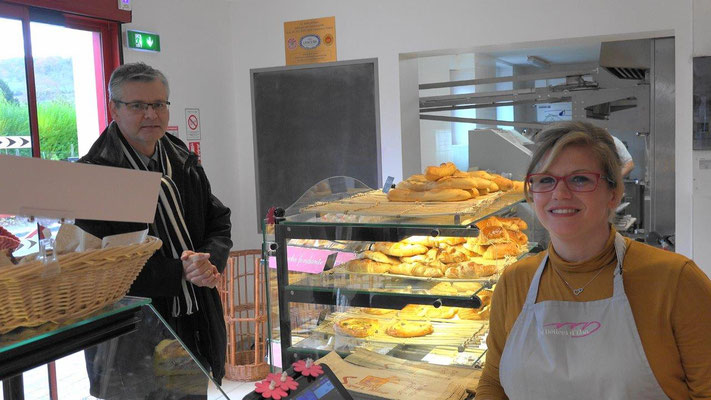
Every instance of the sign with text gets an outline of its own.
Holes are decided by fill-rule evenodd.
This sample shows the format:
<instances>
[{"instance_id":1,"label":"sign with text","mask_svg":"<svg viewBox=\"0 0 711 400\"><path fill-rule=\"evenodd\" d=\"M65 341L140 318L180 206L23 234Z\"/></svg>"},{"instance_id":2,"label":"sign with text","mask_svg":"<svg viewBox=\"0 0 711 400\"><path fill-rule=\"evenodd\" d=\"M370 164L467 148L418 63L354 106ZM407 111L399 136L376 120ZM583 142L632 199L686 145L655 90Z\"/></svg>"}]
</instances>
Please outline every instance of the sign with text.
<instances>
[{"instance_id":1,"label":"sign with text","mask_svg":"<svg viewBox=\"0 0 711 400\"><path fill-rule=\"evenodd\" d=\"M286 55L286 65L296 65L327 62L333 62L337 60L335 28L335 17L326 17L314 19L284 22L285 53Z\"/></svg>"},{"instance_id":2,"label":"sign with text","mask_svg":"<svg viewBox=\"0 0 711 400\"><path fill-rule=\"evenodd\" d=\"M287 246L287 256L288 270L293 271L311 273L322 273L329 257L335 250L306 248ZM339 265L355 258L357 256L353 253L341 252L337 252L337 256L333 266ZM269 257L269 268L276 268L276 257Z\"/></svg>"},{"instance_id":3,"label":"sign with text","mask_svg":"<svg viewBox=\"0 0 711 400\"><path fill-rule=\"evenodd\" d=\"M199 109L195 108L196 109L185 109L186 121L186 133L188 141L192 141L201 140L201 135L200 116Z\"/></svg>"},{"instance_id":4,"label":"sign with text","mask_svg":"<svg viewBox=\"0 0 711 400\"><path fill-rule=\"evenodd\" d=\"M156 52L160 52L160 38L159 34L131 30L127 30L127 42L128 47L135 50L139 50Z\"/></svg>"},{"instance_id":5,"label":"sign with text","mask_svg":"<svg viewBox=\"0 0 711 400\"><path fill-rule=\"evenodd\" d=\"M191 152L195 153L198 158L198 162L201 163L201 157L200 142L198 141L191 141L193 142L188 142L188 147Z\"/></svg>"}]
</instances>

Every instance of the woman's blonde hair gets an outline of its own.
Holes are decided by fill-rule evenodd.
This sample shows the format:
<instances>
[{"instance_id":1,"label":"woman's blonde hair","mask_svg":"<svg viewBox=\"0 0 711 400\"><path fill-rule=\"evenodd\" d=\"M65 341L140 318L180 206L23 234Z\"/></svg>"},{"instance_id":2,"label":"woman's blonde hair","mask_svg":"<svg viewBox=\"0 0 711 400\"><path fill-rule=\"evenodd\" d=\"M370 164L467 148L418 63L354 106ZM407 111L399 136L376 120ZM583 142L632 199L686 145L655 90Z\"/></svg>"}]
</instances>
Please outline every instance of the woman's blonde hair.
<instances>
[{"instance_id":1,"label":"woman's blonde hair","mask_svg":"<svg viewBox=\"0 0 711 400\"><path fill-rule=\"evenodd\" d=\"M553 162L565 147L573 145L587 148L600 163L603 175L607 177L608 186L613 190L618 201L624 191L621 173L621 162L611 135L604 129L586 122L574 121L567 121L554 124L538 133L534 140L536 145L526 175L541 171L545 171ZM525 198L532 202L527 179L524 186ZM544 164L542 164L544 157L548 154Z\"/></svg>"}]
</instances>

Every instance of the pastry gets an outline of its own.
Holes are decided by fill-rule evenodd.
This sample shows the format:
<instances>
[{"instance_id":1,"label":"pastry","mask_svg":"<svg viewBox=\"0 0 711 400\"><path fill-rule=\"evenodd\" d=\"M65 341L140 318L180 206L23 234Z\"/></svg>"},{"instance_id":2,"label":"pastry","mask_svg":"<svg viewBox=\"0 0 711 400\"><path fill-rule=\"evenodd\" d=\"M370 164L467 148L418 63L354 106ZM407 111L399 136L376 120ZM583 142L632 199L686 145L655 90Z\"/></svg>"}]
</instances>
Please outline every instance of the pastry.
<instances>
[{"instance_id":1,"label":"pastry","mask_svg":"<svg viewBox=\"0 0 711 400\"><path fill-rule=\"evenodd\" d=\"M487 260L492 260L501 259L507 257L514 257L519 255L520 251L519 247L516 243L512 243L493 244L488 247L486 251L483 255L483 258Z\"/></svg>"},{"instance_id":2,"label":"pastry","mask_svg":"<svg viewBox=\"0 0 711 400\"><path fill-rule=\"evenodd\" d=\"M379 322L377 319L363 318L346 318L336 321L333 326L335 333L354 337L363 338L372 335L378 331L379 326Z\"/></svg>"},{"instance_id":3,"label":"pastry","mask_svg":"<svg viewBox=\"0 0 711 400\"><path fill-rule=\"evenodd\" d=\"M386 273L391 269L391 264L381 263L368 259L355 259L347 262L343 264L346 269L351 272L369 273L373 273L380 274Z\"/></svg>"},{"instance_id":4,"label":"pastry","mask_svg":"<svg viewBox=\"0 0 711 400\"><path fill-rule=\"evenodd\" d=\"M470 261L468 262L463 262L449 267L445 272L445 277L453 279L472 279L486 277L492 275L498 271L496 265L486 265Z\"/></svg>"},{"instance_id":5,"label":"pastry","mask_svg":"<svg viewBox=\"0 0 711 400\"><path fill-rule=\"evenodd\" d=\"M490 306L486 306L481 309L465 308L459 308L457 313L460 319L465 320L488 320L490 315Z\"/></svg>"},{"instance_id":6,"label":"pastry","mask_svg":"<svg viewBox=\"0 0 711 400\"><path fill-rule=\"evenodd\" d=\"M375 315L387 315L396 313L396 310L389 309L375 308L362 308L361 311L368 314Z\"/></svg>"},{"instance_id":7,"label":"pastry","mask_svg":"<svg viewBox=\"0 0 711 400\"><path fill-rule=\"evenodd\" d=\"M430 166L426 167L424 177L431 181L435 181L441 178L453 175L457 170L456 166L451 162L446 162L448 163L443 163L438 166Z\"/></svg>"},{"instance_id":8,"label":"pastry","mask_svg":"<svg viewBox=\"0 0 711 400\"><path fill-rule=\"evenodd\" d=\"M528 226L526 222L520 218L516 217L497 217L500 222L506 227L513 230L517 230L514 226L518 228L518 230L524 230L528 229Z\"/></svg>"},{"instance_id":9,"label":"pastry","mask_svg":"<svg viewBox=\"0 0 711 400\"><path fill-rule=\"evenodd\" d=\"M429 322L413 321L397 321L386 329L386 333L391 336L403 338L424 336L429 334L434 331L433 325Z\"/></svg>"},{"instance_id":10,"label":"pastry","mask_svg":"<svg viewBox=\"0 0 711 400\"><path fill-rule=\"evenodd\" d=\"M401 262L397 259L389 256L383 253L375 251L364 251L362 254L363 257L380 263L393 264L398 264Z\"/></svg>"},{"instance_id":11,"label":"pastry","mask_svg":"<svg viewBox=\"0 0 711 400\"><path fill-rule=\"evenodd\" d=\"M396 274L413 276L424 277L431 277L438 278L444 276L443 272L439 268L431 267L430 266L418 263L403 263L398 265L393 266L390 270L390 274Z\"/></svg>"},{"instance_id":12,"label":"pastry","mask_svg":"<svg viewBox=\"0 0 711 400\"><path fill-rule=\"evenodd\" d=\"M385 242L377 242L372 245L373 250L395 257L408 257L426 253L429 249L427 247L419 244L397 243Z\"/></svg>"},{"instance_id":13,"label":"pastry","mask_svg":"<svg viewBox=\"0 0 711 400\"><path fill-rule=\"evenodd\" d=\"M410 319L415 318L415 319L422 318L451 319L456 315L457 309L454 307L448 307L442 306L438 308L427 305L409 304L399 311L398 316L402 318Z\"/></svg>"},{"instance_id":14,"label":"pastry","mask_svg":"<svg viewBox=\"0 0 711 400\"><path fill-rule=\"evenodd\" d=\"M431 236L412 236L407 238L406 238L399 242L400 243L413 244L417 244L422 245L428 247L436 247L436 239Z\"/></svg>"},{"instance_id":15,"label":"pastry","mask_svg":"<svg viewBox=\"0 0 711 400\"><path fill-rule=\"evenodd\" d=\"M504 243L512 241L508 233L508 230L502 226L487 226L480 230L479 241L478 241L480 245L486 245L498 243Z\"/></svg>"}]
</instances>

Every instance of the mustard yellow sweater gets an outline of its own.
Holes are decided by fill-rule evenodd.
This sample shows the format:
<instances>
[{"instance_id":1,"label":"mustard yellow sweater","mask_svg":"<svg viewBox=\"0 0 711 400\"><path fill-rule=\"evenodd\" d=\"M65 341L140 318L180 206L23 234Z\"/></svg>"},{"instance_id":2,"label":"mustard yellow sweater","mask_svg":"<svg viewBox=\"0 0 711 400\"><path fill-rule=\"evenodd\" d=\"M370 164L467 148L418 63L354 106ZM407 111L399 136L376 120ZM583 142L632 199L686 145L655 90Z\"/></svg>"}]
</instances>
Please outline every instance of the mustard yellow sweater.
<instances>
[{"instance_id":1,"label":"mustard yellow sweater","mask_svg":"<svg viewBox=\"0 0 711 400\"><path fill-rule=\"evenodd\" d=\"M623 282L643 347L652 370L663 391L672 399L711 399L711 281L694 262L683 256L626 239L627 250L623 264ZM544 252L522 260L507 268L498 282L492 300L487 359L477 390L476 399L506 399L499 377L499 364L506 340L522 308L534 274L545 254ZM613 229L603 251L592 259L577 263L570 263L561 259L550 245L548 266L543 272L536 302L549 300L570 301L592 301L611 297L613 289L613 270L616 263ZM575 296L556 273L550 268L552 262L572 287L579 287L588 282L601 267L605 269L579 296Z\"/></svg>"}]
</instances>

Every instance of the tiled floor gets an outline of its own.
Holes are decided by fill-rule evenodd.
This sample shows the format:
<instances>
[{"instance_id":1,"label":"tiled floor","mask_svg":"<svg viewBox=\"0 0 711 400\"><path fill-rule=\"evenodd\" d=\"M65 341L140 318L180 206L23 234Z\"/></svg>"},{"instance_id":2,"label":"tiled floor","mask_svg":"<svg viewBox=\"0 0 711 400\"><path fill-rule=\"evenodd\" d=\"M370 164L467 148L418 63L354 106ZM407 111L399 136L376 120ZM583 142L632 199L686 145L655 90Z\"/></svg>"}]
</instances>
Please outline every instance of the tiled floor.
<instances>
[{"instance_id":1,"label":"tiled floor","mask_svg":"<svg viewBox=\"0 0 711 400\"><path fill-rule=\"evenodd\" d=\"M56 361L57 381L59 399L80 400L92 400L96 398L89 396L89 384L87 376L83 352L78 352ZM23 374L24 391L26 400L45 400L49 399L48 373L46 365L28 371ZM222 389L227 396L226 398L211 382L208 392L208 400L240 400L254 389L254 382L236 382L223 380ZM3 400L2 390L0 390L0 400Z\"/></svg>"},{"instance_id":2,"label":"tiled floor","mask_svg":"<svg viewBox=\"0 0 711 400\"><path fill-rule=\"evenodd\" d=\"M227 395L229 400L242 400L244 396L248 394L254 390L254 382L239 382L223 380L222 385L222 389ZM208 392L208 400L225 400L225 397L216 389L211 382Z\"/></svg>"}]
</instances>

